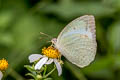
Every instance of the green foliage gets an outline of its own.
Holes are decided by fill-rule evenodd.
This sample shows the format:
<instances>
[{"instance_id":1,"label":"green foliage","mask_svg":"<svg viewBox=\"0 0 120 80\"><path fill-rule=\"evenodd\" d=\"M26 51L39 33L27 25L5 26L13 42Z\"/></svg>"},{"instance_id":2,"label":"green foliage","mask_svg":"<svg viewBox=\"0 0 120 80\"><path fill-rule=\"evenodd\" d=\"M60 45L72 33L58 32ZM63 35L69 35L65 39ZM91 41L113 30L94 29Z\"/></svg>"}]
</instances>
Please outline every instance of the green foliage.
<instances>
[{"instance_id":1,"label":"green foliage","mask_svg":"<svg viewBox=\"0 0 120 80\"><path fill-rule=\"evenodd\" d=\"M5 58L7 59L9 63L9 67L4 76L4 80L23 80L28 79L30 78L25 76L25 73L29 73L28 72L23 66L23 65L28 64L28 56L32 53L41 53L41 48L44 46L48 45L49 38L40 34L40 32L43 32L53 37L57 37L57 36L60 32L69 22L77 17L88 14L94 15L96 20L97 39L98 47L95 61L92 64L85 68L79 68L76 66L70 63L65 59L62 60L64 60L63 73L61 77L57 76L57 71L53 72L54 73L50 76L55 80L120 80L120 34L119 36L120 28L120 0L0 0L0 59ZM28 67L30 66L24 66L27 67L31 72L31 68ZM49 78L45 80L52 80ZM32 74L27 74L30 75Z\"/></svg>"}]
</instances>

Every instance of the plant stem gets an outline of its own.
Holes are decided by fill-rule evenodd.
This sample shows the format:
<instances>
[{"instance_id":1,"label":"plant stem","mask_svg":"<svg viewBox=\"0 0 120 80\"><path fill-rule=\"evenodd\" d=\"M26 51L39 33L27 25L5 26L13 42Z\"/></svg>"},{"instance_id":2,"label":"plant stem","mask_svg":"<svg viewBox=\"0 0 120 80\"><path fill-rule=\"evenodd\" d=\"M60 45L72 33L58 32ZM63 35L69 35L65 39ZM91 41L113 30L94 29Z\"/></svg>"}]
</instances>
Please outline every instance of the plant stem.
<instances>
[{"instance_id":1,"label":"plant stem","mask_svg":"<svg viewBox=\"0 0 120 80\"><path fill-rule=\"evenodd\" d=\"M47 70L47 66L45 64L45 67L44 71L43 76L45 76Z\"/></svg>"},{"instance_id":2,"label":"plant stem","mask_svg":"<svg viewBox=\"0 0 120 80\"><path fill-rule=\"evenodd\" d=\"M49 73L44 76L43 77L43 78L47 78L50 74L54 72L56 68L56 66L54 66L54 67Z\"/></svg>"}]
</instances>

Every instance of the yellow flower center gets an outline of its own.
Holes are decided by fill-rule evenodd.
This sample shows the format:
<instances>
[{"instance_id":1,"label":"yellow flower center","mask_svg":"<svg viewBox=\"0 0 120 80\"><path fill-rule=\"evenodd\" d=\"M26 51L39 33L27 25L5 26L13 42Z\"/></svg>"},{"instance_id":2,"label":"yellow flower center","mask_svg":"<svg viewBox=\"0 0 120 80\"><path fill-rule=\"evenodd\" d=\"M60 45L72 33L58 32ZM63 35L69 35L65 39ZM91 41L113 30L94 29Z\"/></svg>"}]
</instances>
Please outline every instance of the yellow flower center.
<instances>
[{"instance_id":1,"label":"yellow flower center","mask_svg":"<svg viewBox=\"0 0 120 80\"><path fill-rule=\"evenodd\" d=\"M59 58L60 56L60 52L55 48L51 46L47 47L49 48L44 47L42 50L42 53L48 57L51 58Z\"/></svg>"},{"instance_id":2,"label":"yellow flower center","mask_svg":"<svg viewBox=\"0 0 120 80\"><path fill-rule=\"evenodd\" d=\"M0 70L2 71L7 69L8 67L8 63L5 59L1 59L3 60L0 60Z\"/></svg>"}]
</instances>

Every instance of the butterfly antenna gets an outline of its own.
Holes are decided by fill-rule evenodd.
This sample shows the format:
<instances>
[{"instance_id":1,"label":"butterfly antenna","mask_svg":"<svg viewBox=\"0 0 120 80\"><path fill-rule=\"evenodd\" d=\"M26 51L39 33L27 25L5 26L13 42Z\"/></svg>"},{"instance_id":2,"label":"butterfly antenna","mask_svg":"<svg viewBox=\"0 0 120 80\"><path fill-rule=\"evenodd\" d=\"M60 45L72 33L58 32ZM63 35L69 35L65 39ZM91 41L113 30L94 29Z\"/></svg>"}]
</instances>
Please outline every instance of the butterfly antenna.
<instances>
[{"instance_id":1,"label":"butterfly antenna","mask_svg":"<svg viewBox=\"0 0 120 80\"><path fill-rule=\"evenodd\" d=\"M40 32L40 34L44 35L50 38L51 40L53 37L49 35L42 32Z\"/></svg>"}]
</instances>

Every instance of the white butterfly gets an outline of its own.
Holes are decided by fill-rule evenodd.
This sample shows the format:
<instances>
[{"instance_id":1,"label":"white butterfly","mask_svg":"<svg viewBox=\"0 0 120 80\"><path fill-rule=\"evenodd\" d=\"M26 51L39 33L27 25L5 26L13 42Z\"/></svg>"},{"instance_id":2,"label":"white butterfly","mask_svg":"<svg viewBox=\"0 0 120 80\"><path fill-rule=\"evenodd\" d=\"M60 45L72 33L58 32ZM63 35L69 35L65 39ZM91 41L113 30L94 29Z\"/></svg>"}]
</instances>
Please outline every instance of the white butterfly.
<instances>
[{"instance_id":1,"label":"white butterfly","mask_svg":"<svg viewBox=\"0 0 120 80\"><path fill-rule=\"evenodd\" d=\"M94 60L96 52L97 45L96 40L96 36L95 31L96 33L95 27L95 23L94 16L90 15L85 15L83 16L78 18L74 20L65 27L59 35L57 39L55 38L54 38L51 40L55 47L56 48L60 51L62 55L66 57L69 61L76 65L80 67L84 67L88 65Z\"/></svg>"}]
</instances>

